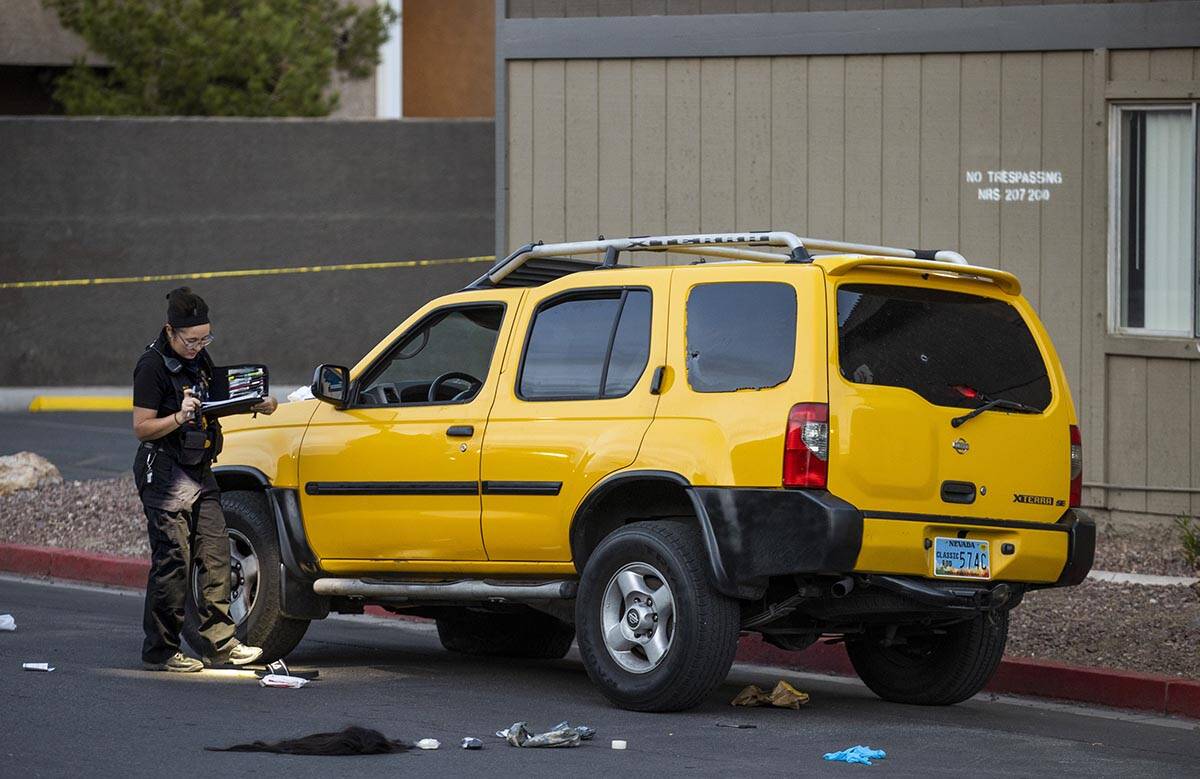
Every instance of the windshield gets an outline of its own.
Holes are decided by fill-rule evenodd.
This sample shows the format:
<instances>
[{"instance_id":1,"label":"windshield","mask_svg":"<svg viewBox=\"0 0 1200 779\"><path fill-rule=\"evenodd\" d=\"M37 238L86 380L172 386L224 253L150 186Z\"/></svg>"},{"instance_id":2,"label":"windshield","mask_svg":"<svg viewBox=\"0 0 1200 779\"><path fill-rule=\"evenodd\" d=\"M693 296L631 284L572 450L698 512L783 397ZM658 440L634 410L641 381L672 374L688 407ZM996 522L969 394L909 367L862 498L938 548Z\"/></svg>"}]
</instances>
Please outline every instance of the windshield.
<instances>
[{"instance_id":1,"label":"windshield","mask_svg":"<svg viewBox=\"0 0 1200 779\"><path fill-rule=\"evenodd\" d=\"M1051 401L1051 387L1043 359L1030 330L1015 307L1000 300L944 290L888 285L850 284L839 287L837 300L840 372L849 382L908 388L935 405L974 408L989 400L1005 399L1043 410Z\"/></svg>"}]
</instances>

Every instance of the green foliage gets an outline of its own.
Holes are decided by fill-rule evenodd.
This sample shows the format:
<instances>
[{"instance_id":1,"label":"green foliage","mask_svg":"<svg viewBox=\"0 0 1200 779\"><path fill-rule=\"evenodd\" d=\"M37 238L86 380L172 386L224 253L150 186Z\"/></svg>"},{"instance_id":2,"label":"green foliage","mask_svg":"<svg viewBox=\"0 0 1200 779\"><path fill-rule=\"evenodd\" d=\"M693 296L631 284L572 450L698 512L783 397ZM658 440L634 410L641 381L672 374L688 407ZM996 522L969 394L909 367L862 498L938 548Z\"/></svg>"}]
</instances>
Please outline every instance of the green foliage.
<instances>
[{"instance_id":1,"label":"green foliage","mask_svg":"<svg viewBox=\"0 0 1200 779\"><path fill-rule=\"evenodd\" d=\"M71 115L323 116L337 107L338 95L329 89L334 69L351 78L361 79L371 74L396 13L386 5L360 8L344 4L346 0L41 0L57 12L64 27L79 34L112 68L102 73L79 62L57 81L55 97Z\"/></svg>"},{"instance_id":2,"label":"green foliage","mask_svg":"<svg viewBox=\"0 0 1200 779\"><path fill-rule=\"evenodd\" d=\"M1180 529L1183 551L1185 560L1193 567L1200 567L1200 525L1192 517L1184 516L1179 516L1174 520Z\"/></svg>"}]
</instances>

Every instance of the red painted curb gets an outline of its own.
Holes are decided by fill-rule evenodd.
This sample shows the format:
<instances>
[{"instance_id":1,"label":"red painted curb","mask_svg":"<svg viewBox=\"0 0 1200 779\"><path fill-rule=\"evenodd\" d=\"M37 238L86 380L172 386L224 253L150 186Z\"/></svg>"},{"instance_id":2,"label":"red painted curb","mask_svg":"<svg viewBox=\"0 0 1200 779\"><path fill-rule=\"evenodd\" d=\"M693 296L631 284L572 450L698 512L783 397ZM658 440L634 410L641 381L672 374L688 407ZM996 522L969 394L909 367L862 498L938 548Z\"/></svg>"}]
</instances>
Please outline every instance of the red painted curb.
<instances>
[{"instance_id":1,"label":"red painted curb","mask_svg":"<svg viewBox=\"0 0 1200 779\"><path fill-rule=\"evenodd\" d=\"M986 689L991 692L1063 699L1072 701L1200 718L1200 680L1171 678L1104 668L1088 668L1023 658L1005 657ZM0 570L27 575L68 579L137 588L145 587L149 564L145 559L92 553L68 549L0 543ZM818 643L800 652L785 651L764 643L758 634L741 637L736 658L739 662L853 677L854 671L842 645ZM377 607L366 607L369 614L421 621L416 618L393 614Z\"/></svg>"}]
</instances>

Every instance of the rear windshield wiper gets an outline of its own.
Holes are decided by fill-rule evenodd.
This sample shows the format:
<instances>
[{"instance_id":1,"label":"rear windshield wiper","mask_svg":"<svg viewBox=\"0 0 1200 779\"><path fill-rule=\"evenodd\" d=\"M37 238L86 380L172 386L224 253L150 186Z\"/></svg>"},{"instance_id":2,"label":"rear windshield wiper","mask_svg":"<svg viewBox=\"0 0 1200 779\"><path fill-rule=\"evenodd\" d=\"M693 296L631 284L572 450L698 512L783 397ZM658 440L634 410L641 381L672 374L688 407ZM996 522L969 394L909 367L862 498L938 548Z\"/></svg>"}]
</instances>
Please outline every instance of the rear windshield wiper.
<instances>
[{"instance_id":1,"label":"rear windshield wiper","mask_svg":"<svg viewBox=\"0 0 1200 779\"><path fill-rule=\"evenodd\" d=\"M1042 409L1005 399L992 399L964 415L951 419L952 427L957 428L985 411L995 408L1000 408L1027 413L1042 413Z\"/></svg>"}]
</instances>

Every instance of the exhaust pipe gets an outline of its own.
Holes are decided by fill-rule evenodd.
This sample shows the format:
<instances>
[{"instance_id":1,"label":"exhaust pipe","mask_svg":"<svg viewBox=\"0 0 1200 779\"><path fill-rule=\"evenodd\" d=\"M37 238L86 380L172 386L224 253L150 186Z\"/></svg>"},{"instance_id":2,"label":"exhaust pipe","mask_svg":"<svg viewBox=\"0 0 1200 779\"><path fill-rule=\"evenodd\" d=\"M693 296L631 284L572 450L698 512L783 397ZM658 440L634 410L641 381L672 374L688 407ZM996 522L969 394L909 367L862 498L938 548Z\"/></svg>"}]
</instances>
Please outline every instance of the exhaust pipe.
<instances>
[{"instance_id":1,"label":"exhaust pipe","mask_svg":"<svg viewBox=\"0 0 1200 779\"><path fill-rule=\"evenodd\" d=\"M578 587L577 580L563 580L526 584L499 583L483 581L425 582L397 582L334 578L320 578L313 583L314 594L322 595L358 597L375 599L473 601L504 601L557 600L574 598Z\"/></svg>"},{"instance_id":2,"label":"exhaust pipe","mask_svg":"<svg viewBox=\"0 0 1200 779\"><path fill-rule=\"evenodd\" d=\"M834 598L844 598L854 589L855 583L853 577L847 576L834 583L831 588L831 593Z\"/></svg>"}]
</instances>

